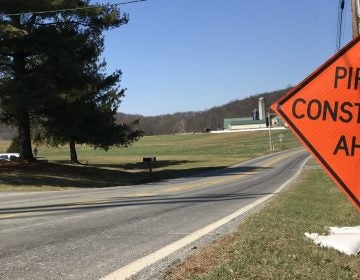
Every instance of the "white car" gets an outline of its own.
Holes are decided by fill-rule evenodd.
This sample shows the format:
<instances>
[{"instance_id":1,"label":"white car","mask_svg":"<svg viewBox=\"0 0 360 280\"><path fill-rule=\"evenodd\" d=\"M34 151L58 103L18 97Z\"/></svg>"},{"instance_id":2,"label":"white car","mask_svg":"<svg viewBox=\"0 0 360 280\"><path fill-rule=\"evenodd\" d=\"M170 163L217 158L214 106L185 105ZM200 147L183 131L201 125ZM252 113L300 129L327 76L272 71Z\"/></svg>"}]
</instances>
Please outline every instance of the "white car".
<instances>
[{"instance_id":1,"label":"white car","mask_svg":"<svg viewBox=\"0 0 360 280\"><path fill-rule=\"evenodd\" d=\"M0 161L10 161L14 160L19 159L20 155L19 153L2 153L4 154L0 154Z\"/></svg>"}]
</instances>

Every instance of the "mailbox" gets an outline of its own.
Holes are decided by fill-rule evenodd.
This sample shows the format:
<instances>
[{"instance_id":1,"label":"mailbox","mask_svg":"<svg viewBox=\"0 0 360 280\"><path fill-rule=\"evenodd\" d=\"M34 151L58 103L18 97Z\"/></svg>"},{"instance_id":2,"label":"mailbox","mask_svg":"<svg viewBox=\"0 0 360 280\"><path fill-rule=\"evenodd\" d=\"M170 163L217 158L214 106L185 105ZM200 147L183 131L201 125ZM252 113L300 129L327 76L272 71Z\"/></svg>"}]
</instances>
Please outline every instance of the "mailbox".
<instances>
[{"instance_id":1,"label":"mailbox","mask_svg":"<svg viewBox=\"0 0 360 280\"><path fill-rule=\"evenodd\" d=\"M153 163L156 163L156 157L143 157L143 162L148 165L150 175L152 176L152 173Z\"/></svg>"},{"instance_id":2,"label":"mailbox","mask_svg":"<svg viewBox=\"0 0 360 280\"><path fill-rule=\"evenodd\" d=\"M147 163L156 162L156 157L144 157L143 160L144 163Z\"/></svg>"}]
</instances>

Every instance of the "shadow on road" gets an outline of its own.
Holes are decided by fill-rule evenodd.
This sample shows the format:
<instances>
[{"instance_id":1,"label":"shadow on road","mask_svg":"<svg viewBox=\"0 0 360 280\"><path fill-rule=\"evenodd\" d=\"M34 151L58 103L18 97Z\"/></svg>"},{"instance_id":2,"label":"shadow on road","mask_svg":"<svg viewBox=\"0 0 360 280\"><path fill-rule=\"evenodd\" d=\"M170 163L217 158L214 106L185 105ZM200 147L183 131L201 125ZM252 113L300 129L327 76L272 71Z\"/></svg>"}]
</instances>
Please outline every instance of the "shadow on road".
<instances>
[{"instance_id":1,"label":"shadow on road","mask_svg":"<svg viewBox=\"0 0 360 280\"><path fill-rule=\"evenodd\" d=\"M165 196L133 197L128 198L120 197L115 197L103 202L101 200L92 202L71 203L48 205L31 206L27 207L5 208L0 208L0 214L34 213L34 215L25 216L24 218L34 216L45 215L49 215L49 212L55 212L64 211L73 212L87 210L93 210L109 208L115 208L133 206L159 205L161 204L165 205L174 204L184 205L183 204L205 203L223 201L238 201L246 199L251 199L270 194L271 193L236 193L234 194L213 194L197 196L185 196L181 197Z\"/></svg>"}]
</instances>

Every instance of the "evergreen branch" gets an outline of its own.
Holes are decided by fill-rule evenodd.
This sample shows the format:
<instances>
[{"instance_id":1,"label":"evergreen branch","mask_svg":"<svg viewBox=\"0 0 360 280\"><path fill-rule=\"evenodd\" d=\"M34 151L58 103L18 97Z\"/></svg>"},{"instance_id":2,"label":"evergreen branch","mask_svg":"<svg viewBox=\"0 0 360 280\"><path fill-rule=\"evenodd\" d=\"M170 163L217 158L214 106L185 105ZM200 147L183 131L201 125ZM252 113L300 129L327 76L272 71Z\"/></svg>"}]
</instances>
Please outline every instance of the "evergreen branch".
<instances>
[{"instance_id":1,"label":"evergreen branch","mask_svg":"<svg viewBox=\"0 0 360 280\"><path fill-rule=\"evenodd\" d=\"M91 25L87 22L83 21L63 21L61 22L56 22L40 23L35 23L35 26L47 26L56 25L71 24L84 26L88 26Z\"/></svg>"},{"instance_id":2,"label":"evergreen branch","mask_svg":"<svg viewBox=\"0 0 360 280\"><path fill-rule=\"evenodd\" d=\"M13 64L5 63L0 62L0 66L13 67Z\"/></svg>"},{"instance_id":3,"label":"evergreen branch","mask_svg":"<svg viewBox=\"0 0 360 280\"><path fill-rule=\"evenodd\" d=\"M106 7L116 7L122 5L135 4L133 3L144 2L148 0L134 0L132 1L122 2L118 3L101 5L96 5L84 7L71 8L65 9L52 10L42 11L31 11L19 13L12 13L6 14L4 13L0 14L0 18L1 17L22 16L30 13L43 14L58 13L72 11L78 11L83 10L96 9Z\"/></svg>"}]
</instances>

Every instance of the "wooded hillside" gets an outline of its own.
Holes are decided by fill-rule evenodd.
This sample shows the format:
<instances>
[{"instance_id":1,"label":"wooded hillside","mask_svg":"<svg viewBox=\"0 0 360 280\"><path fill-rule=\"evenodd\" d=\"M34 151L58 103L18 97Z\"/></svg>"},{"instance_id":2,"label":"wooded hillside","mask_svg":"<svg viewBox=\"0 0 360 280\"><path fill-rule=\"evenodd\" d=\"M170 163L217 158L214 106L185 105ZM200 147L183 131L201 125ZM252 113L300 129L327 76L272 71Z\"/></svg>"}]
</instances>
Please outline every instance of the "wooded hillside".
<instances>
[{"instance_id":1,"label":"wooded hillside","mask_svg":"<svg viewBox=\"0 0 360 280\"><path fill-rule=\"evenodd\" d=\"M258 98L262 96L266 99L267 108L274 102L282 96L289 89L284 89L271 92L267 92L251 96L241 100L236 100L221 106L217 106L204 111L196 112L185 112L147 117L140 115L133 115L121 113L117 113L117 122L120 123L126 122L127 123L139 119L140 121L139 125L141 130L145 132L146 135L156 135L181 133L204 132L208 129L223 129L223 122L224 118L246 117L250 117L253 110L258 107ZM0 140L10 140L16 133L16 129L5 127L0 127Z\"/></svg>"},{"instance_id":2,"label":"wooded hillside","mask_svg":"<svg viewBox=\"0 0 360 280\"><path fill-rule=\"evenodd\" d=\"M140 115L131 115L120 113L117 114L117 120L120 122L128 122L139 118L140 122L139 125L141 130L145 132L145 134L150 135L172 134L179 133L205 132L209 129L214 130L219 129L223 129L223 122L224 118L249 117L251 116L251 112L258 107L258 101L259 97L265 97L267 108L284 94L289 89L284 89L271 92L267 92L251 96L241 100L236 100L221 106L217 106L205 111L195 112L187 112L170 114L147 117Z\"/></svg>"}]
</instances>

